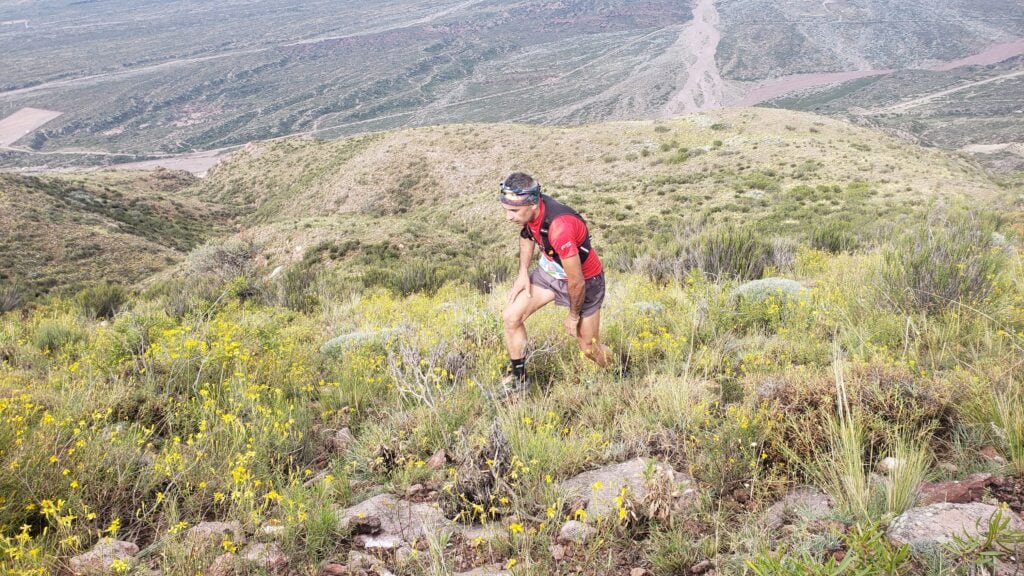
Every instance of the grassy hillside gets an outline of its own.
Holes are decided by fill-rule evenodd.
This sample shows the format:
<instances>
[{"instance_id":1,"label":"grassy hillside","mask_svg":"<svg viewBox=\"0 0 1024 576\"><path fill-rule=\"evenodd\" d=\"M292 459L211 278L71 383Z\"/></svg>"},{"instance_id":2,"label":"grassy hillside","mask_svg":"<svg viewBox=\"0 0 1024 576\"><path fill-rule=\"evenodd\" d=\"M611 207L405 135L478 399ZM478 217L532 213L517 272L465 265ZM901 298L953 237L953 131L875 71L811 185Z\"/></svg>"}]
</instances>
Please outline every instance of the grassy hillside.
<instances>
[{"instance_id":1,"label":"grassy hillside","mask_svg":"<svg viewBox=\"0 0 1024 576\"><path fill-rule=\"evenodd\" d=\"M57 176L23 176L0 173L0 228L4 230L0 250L0 281L7 289L13 285L26 298L53 290L71 291L104 279L115 283L133 284L181 260L185 253L225 229L226 216L219 208L191 197L185 191L196 180L186 173L158 172L104 172Z\"/></svg>"},{"instance_id":2,"label":"grassy hillside","mask_svg":"<svg viewBox=\"0 0 1024 576\"><path fill-rule=\"evenodd\" d=\"M591 221L602 253L630 255L638 238L674 238L697 229L732 223L745 223L764 236L806 241L823 226L845 226L868 244L918 218L937 203L993 204L1010 193L970 162L941 151L911 145L897 139L820 116L770 109L731 109L665 121L612 123L568 128L553 128L512 125L460 125L412 129L326 142L298 139L251 145L233 155L193 189L195 194L230 206L250 227L245 236L258 242L269 269L295 262L317 246L347 264L372 264L376 257L355 262L368 251L343 248L357 243L397 258L429 259L433 268L451 267L455 276L482 254L509 254L515 251L514 231L505 224L494 194L501 177L516 168L533 172L543 184L546 192L575 206ZM344 266L342 273L359 274L362 266Z\"/></svg>"},{"instance_id":3,"label":"grassy hillside","mask_svg":"<svg viewBox=\"0 0 1024 576\"><path fill-rule=\"evenodd\" d=\"M993 522L986 536L926 552L888 541L884 530L916 502L924 482L986 472L1002 478L976 497L1004 505L1002 514L1020 515L1024 501L1024 404L1019 366L1024 353L1024 301L1019 182L992 183L979 168L955 156L819 117L776 110L734 110L654 124L627 123L562 129L467 125L387 133L334 142L292 141L252 145L179 194L222 206L245 229L192 250L175 274L163 274L107 318L87 298L46 300L0 317L0 571L24 576L66 572L74 556L110 536L139 545L139 555L108 565L114 574L266 573L242 540L271 543L288 556L286 574L360 574L358 554L367 552L391 574L452 574L495 563L513 574L625 575L640 567L654 574L967 574L1020 557L1024 534ZM601 331L616 360L611 370L597 370L562 331L563 310L548 308L529 320L531 389L503 399L497 382L508 361L502 343L503 273L514 261L515 230L502 224L493 193L502 174L516 167L535 171L552 193L582 207L595 228L609 278ZM374 551L358 522L341 523L346 508L382 493L434 507L456 523L420 535L404 549ZM646 462L640 490L611 494L611 515L600 517L560 484L582 471L639 457ZM771 510L784 493L807 484L828 497L830 508ZM240 533L197 538L189 530L208 520L237 521ZM597 531L582 544L557 536L568 520L584 521ZM899 459L883 476L870 473L887 455ZM608 487L587 481L592 497Z\"/></svg>"}]
</instances>

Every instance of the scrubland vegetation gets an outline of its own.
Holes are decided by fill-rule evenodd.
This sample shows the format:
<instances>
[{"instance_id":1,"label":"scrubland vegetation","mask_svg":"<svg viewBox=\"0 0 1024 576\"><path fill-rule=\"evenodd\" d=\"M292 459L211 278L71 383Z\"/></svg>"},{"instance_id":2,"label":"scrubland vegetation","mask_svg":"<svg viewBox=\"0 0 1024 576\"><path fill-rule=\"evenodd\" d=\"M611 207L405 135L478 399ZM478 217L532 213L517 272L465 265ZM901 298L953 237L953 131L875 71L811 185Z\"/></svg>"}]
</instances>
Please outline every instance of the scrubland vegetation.
<instances>
[{"instance_id":1,"label":"scrubland vegetation","mask_svg":"<svg viewBox=\"0 0 1024 576\"><path fill-rule=\"evenodd\" d=\"M47 574L103 536L139 542L141 565L117 565L125 573L149 564L168 574L195 574L235 543L226 538L221 549L194 556L175 536L204 519L233 519L252 531L267 523L280 525L296 572L311 573L351 545L338 527L336 510L382 490L404 495L411 484L436 484L445 513L463 522L497 521L503 535L487 542L439 538L400 569L404 573L450 573L459 557L502 563L518 575L569 572L606 575L642 565L659 574L682 574L705 559L721 574L963 573L990 560L991 549L1009 554L1020 539L996 526L991 543L968 542L920 555L883 539L884 524L909 507L922 480L992 469L1019 478L1024 464L1024 414L1019 365L1024 357L1024 286L1017 248L1020 230L989 215L953 208L932 215L890 242L856 247L856 230L831 231L781 248L739 226L707 230L679 249L676 261L608 253L609 295L603 315L604 335L619 361L603 373L584 360L562 332L559 312L547 309L530 321L533 389L525 396L500 399L496 383L506 361L499 322L504 292L451 281L439 287L404 285L400 276L354 287L312 267L266 278L245 267L244 246L212 246L192 254L188 280L168 279L134 295L108 285L5 313L0 324L0 529L0 565L6 574ZM561 522L586 515L563 501L556 483L588 468L637 456L661 459L694 478L700 493L687 513L620 494L618 515L598 523L600 534L568 561L555 561L547 550ZM837 503L832 517L781 533L766 524L764 510L792 486L817 485ZM490 470L498 480L483 493L459 492L466 474ZM354 443L342 454L329 450L333 432L349 427ZM904 463L883 480L868 473L886 455ZM498 438L506 447L499 462L477 458ZM979 454L990 445L1009 461L1005 468ZM449 461L435 470L424 463L440 449ZM797 286L770 280L744 285L747 280L782 276Z\"/></svg>"},{"instance_id":2,"label":"scrubland vegetation","mask_svg":"<svg viewBox=\"0 0 1024 576\"><path fill-rule=\"evenodd\" d=\"M319 574L360 546L343 518L348 508L382 493L437 507L460 527L488 523L486 532L431 531L406 553L380 552L393 574L451 574L494 563L516 574L624 574L641 567L655 574L970 574L1021 558L1021 534L1010 525L1024 504L1024 294L1019 173L994 180L964 160L822 118L771 110L731 110L655 123L621 123L573 129L447 125L322 143L297 139L252 145L200 181L176 183L159 202L145 203L144 182L168 180L168 173L8 179L0 219L19 243L6 250L0 295L0 572L20 575L66 573L71 558L107 537L137 543L141 552L110 567L120 573L209 574L216 556L226 573L262 573L245 559L241 536L279 541L293 574ZM548 308L529 320L531 390L504 398L497 382L507 365L500 317L515 260L515 230L499 226L493 191L511 150L520 166L542 166L545 191L585 213L609 279L601 331L616 360L607 372L596 369L563 333L561 311ZM975 498L1006 505L976 533L927 551L893 543L886 532L934 480L964 480L979 471L1005 479ZM560 484L582 472L640 457L646 468L643 493L616 492L609 517L591 516ZM81 221L120 230L92 260L69 260L53 245L47 262L22 258L43 240ZM778 507L780 500L805 487L824 492L833 505L822 516ZM238 521L244 534L225 533L212 549L192 546L188 531L212 519ZM557 541L567 520L584 520L598 531L582 545ZM150 277L134 269L150 255L142 241L168 249L162 271ZM67 271L76 273L46 297L30 291Z\"/></svg>"}]
</instances>

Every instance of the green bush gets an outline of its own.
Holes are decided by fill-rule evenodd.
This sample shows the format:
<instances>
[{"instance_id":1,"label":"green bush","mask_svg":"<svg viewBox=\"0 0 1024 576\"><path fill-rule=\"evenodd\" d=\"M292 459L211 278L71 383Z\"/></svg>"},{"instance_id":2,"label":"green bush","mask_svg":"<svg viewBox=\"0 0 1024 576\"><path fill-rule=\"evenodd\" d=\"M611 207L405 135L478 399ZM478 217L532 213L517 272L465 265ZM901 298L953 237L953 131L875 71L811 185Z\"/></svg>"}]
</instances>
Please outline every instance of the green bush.
<instances>
[{"instance_id":1,"label":"green bush","mask_svg":"<svg viewBox=\"0 0 1024 576\"><path fill-rule=\"evenodd\" d=\"M36 329L33 335L32 341L37 349L53 352L59 352L69 345L82 340L82 335L76 328L55 320L42 322Z\"/></svg>"},{"instance_id":2,"label":"green bush","mask_svg":"<svg viewBox=\"0 0 1024 576\"><path fill-rule=\"evenodd\" d=\"M811 235L811 246L816 249L832 253L850 252L856 249L860 242L852 230L848 222L830 221L815 228Z\"/></svg>"},{"instance_id":3,"label":"green bush","mask_svg":"<svg viewBox=\"0 0 1024 576\"><path fill-rule=\"evenodd\" d=\"M104 282L84 289L78 292L76 300L84 315L93 319L112 319L128 300L128 293L121 285Z\"/></svg>"},{"instance_id":4,"label":"green bush","mask_svg":"<svg viewBox=\"0 0 1024 576\"><path fill-rule=\"evenodd\" d=\"M958 304L979 305L991 295L998 274L1005 260L1004 254L992 245L992 237L996 227L996 220L993 216L965 213L952 216L911 230L886 251L881 274L881 286L890 303L904 310L915 310L932 313Z\"/></svg>"},{"instance_id":5,"label":"green bush","mask_svg":"<svg viewBox=\"0 0 1024 576\"><path fill-rule=\"evenodd\" d=\"M750 229L728 227L723 229L715 229L705 233L696 241L691 253L692 265L708 276L715 279L726 278L733 278L745 281L762 278L765 268L770 262L771 252L770 245Z\"/></svg>"},{"instance_id":6,"label":"green bush","mask_svg":"<svg viewBox=\"0 0 1024 576\"><path fill-rule=\"evenodd\" d=\"M402 295L408 295L419 292L433 293L444 284L445 278L439 269L428 264L417 262L407 264L393 268L372 268L364 274L362 279L364 287L384 287Z\"/></svg>"},{"instance_id":7,"label":"green bush","mask_svg":"<svg viewBox=\"0 0 1024 576\"><path fill-rule=\"evenodd\" d=\"M14 309L21 305L22 301L22 296L16 285L11 284L11 285L0 286L0 313L6 312Z\"/></svg>"},{"instance_id":8,"label":"green bush","mask_svg":"<svg viewBox=\"0 0 1024 576\"><path fill-rule=\"evenodd\" d=\"M289 268L280 276L277 287L278 297L278 304L299 312L309 312L313 310L321 303L317 293L318 279L318 273L309 266L301 264Z\"/></svg>"}]
</instances>

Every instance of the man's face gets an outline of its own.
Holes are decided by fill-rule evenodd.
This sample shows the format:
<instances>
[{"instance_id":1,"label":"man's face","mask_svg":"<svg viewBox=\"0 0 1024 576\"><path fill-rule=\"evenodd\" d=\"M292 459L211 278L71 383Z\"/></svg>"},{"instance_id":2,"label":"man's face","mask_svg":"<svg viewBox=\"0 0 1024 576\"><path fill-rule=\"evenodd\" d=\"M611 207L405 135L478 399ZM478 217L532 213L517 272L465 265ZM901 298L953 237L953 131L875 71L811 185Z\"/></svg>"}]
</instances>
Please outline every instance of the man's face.
<instances>
[{"instance_id":1,"label":"man's face","mask_svg":"<svg viewBox=\"0 0 1024 576\"><path fill-rule=\"evenodd\" d=\"M523 226L534 218L536 213L537 207L536 205L530 205L515 207L513 206L503 205L506 213L506 219L511 222L520 227Z\"/></svg>"}]
</instances>

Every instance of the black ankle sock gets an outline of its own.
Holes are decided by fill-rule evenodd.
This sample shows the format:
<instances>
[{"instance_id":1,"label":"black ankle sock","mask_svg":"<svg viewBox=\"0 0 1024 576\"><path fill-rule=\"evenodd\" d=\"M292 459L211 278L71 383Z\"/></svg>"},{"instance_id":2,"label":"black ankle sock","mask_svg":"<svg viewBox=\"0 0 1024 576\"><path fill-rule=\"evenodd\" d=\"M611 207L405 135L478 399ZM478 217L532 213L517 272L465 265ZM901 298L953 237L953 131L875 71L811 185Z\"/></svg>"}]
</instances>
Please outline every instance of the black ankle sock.
<instances>
[{"instance_id":1,"label":"black ankle sock","mask_svg":"<svg viewBox=\"0 0 1024 576\"><path fill-rule=\"evenodd\" d=\"M525 357L520 359L510 359L510 370L513 375L519 378L525 378L525 365L526 361Z\"/></svg>"}]
</instances>

